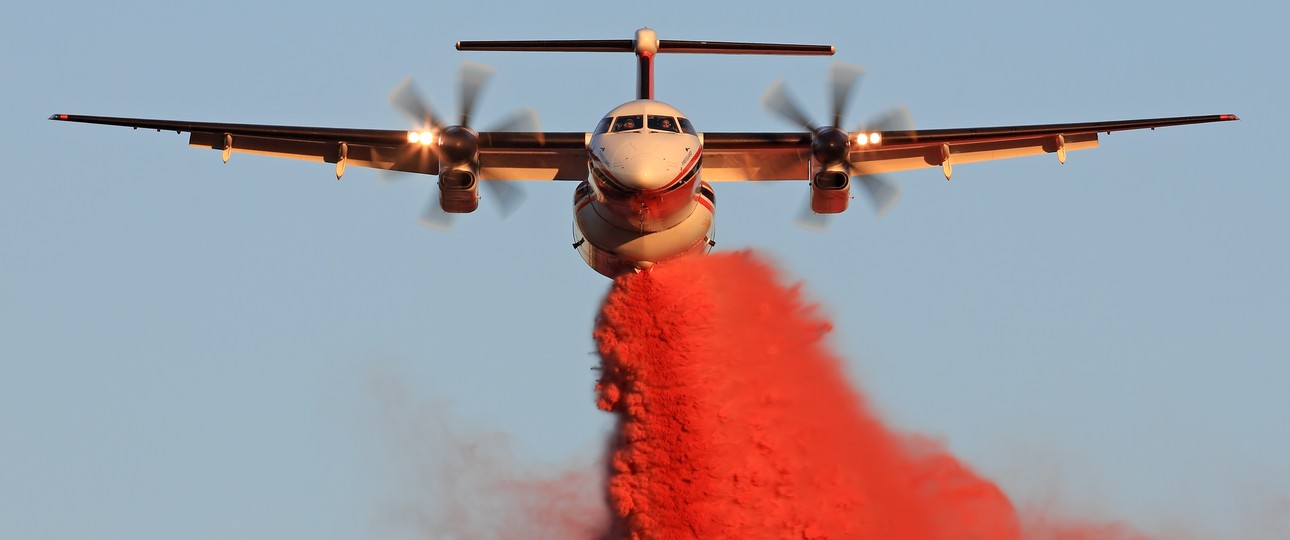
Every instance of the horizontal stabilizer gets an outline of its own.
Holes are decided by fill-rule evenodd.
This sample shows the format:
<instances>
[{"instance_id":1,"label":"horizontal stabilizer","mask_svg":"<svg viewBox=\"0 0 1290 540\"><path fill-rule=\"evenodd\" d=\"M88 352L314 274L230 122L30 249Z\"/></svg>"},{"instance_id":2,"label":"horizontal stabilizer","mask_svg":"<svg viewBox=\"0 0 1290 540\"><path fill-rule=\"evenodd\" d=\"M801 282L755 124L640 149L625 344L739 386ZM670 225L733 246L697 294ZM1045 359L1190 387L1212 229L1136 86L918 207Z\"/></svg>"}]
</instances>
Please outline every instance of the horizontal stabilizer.
<instances>
[{"instance_id":1,"label":"horizontal stabilizer","mask_svg":"<svg viewBox=\"0 0 1290 540\"><path fill-rule=\"evenodd\" d=\"M629 39L617 40L504 40L482 41L458 41L455 48L460 51L507 51L542 52L634 52L634 41Z\"/></svg>"},{"instance_id":2,"label":"horizontal stabilizer","mask_svg":"<svg viewBox=\"0 0 1290 540\"><path fill-rule=\"evenodd\" d=\"M781 44L729 42L695 41L673 40L659 40L659 53L722 54L794 55L819 55L830 56L834 54L836 49L831 45Z\"/></svg>"},{"instance_id":3,"label":"horizontal stabilizer","mask_svg":"<svg viewBox=\"0 0 1290 540\"><path fill-rule=\"evenodd\" d=\"M671 40L658 40L657 53L786 55L834 55L835 49L830 45L817 45ZM458 51L511 51L534 52L637 52L636 43L632 40L504 40L500 41L460 41L455 45Z\"/></svg>"},{"instance_id":4,"label":"horizontal stabilizer","mask_svg":"<svg viewBox=\"0 0 1290 540\"><path fill-rule=\"evenodd\" d=\"M656 32L648 28L637 29L633 40L516 40L462 41L456 42L456 49L463 51L578 52L621 52L634 53L637 57L637 99L654 100L654 57L660 53L764 55L834 55L834 46L826 45L671 40L658 39Z\"/></svg>"}]
</instances>

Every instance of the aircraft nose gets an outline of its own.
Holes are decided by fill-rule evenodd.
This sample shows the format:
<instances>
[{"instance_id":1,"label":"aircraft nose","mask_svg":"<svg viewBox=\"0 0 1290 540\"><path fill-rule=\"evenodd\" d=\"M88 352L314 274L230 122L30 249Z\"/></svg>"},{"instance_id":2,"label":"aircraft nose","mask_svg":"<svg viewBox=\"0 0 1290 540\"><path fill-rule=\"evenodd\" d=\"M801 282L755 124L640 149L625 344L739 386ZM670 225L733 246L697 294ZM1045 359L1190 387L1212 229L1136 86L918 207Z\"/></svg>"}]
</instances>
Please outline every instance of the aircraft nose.
<instances>
[{"instance_id":1,"label":"aircraft nose","mask_svg":"<svg viewBox=\"0 0 1290 540\"><path fill-rule=\"evenodd\" d=\"M678 170L676 164L655 153L644 152L634 154L618 161L614 165L613 175L626 188L642 191L651 191L666 187L670 181L676 177Z\"/></svg>"}]
</instances>

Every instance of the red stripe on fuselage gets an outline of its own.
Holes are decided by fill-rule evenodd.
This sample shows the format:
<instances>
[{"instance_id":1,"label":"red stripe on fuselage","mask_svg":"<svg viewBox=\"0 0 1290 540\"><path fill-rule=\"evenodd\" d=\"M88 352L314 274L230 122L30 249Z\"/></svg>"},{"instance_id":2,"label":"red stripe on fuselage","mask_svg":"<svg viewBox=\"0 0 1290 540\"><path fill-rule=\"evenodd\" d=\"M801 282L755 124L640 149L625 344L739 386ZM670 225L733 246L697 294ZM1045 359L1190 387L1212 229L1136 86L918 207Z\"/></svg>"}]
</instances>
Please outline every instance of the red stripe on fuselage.
<instances>
[{"instance_id":1,"label":"red stripe on fuselage","mask_svg":"<svg viewBox=\"0 0 1290 540\"><path fill-rule=\"evenodd\" d=\"M715 207L714 203L705 196L700 194L695 197L696 201L703 206L708 209L710 213L715 213Z\"/></svg>"},{"instance_id":2,"label":"red stripe on fuselage","mask_svg":"<svg viewBox=\"0 0 1290 540\"><path fill-rule=\"evenodd\" d=\"M626 188L620 181L611 174L608 170L607 164L600 160L598 156L593 151L592 158L593 179L602 181L615 190L627 194L640 191Z\"/></svg>"},{"instance_id":3,"label":"red stripe on fuselage","mask_svg":"<svg viewBox=\"0 0 1290 540\"><path fill-rule=\"evenodd\" d=\"M702 153L701 149L695 152L691 159L687 164L683 166L681 171L669 184L669 189L688 174L698 161Z\"/></svg>"}]
</instances>

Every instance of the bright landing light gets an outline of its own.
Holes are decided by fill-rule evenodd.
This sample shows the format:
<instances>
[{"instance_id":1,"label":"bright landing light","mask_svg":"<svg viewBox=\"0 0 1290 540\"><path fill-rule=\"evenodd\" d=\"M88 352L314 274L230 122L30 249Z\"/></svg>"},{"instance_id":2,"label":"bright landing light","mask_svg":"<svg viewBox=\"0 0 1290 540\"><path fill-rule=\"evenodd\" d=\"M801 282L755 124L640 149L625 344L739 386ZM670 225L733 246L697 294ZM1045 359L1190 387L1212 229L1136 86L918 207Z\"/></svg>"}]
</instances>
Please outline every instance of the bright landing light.
<instances>
[{"instance_id":1,"label":"bright landing light","mask_svg":"<svg viewBox=\"0 0 1290 540\"><path fill-rule=\"evenodd\" d=\"M873 132L871 133L860 133L856 134L855 139L856 143L863 145L871 144L876 145L881 143L882 138L880 132Z\"/></svg>"},{"instance_id":2,"label":"bright landing light","mask_svg":"<svg viewBox=\"0 0 1290 540\"><path fill-rule=\"evenodd\" d=\"M434 136L432 132L428 131L423 131L419 132L413 131L409 131L407 135L407 139L409 143L418 143L424 145L431 145L434 141Z\"/></svg>"}]
</instances>

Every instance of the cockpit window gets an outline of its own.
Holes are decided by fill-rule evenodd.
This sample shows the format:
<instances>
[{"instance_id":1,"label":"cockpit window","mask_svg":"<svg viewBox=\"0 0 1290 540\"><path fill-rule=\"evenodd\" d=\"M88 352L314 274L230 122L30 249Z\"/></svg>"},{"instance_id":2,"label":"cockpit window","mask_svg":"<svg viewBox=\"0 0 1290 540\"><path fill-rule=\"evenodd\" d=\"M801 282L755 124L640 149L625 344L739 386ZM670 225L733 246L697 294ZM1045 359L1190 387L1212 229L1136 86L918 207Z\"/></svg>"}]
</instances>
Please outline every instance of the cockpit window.
<instances>
[{"instance_id":1,"label":"cockpit window","mask_svg":"<svg viewBox=\"0 0 1290 540\"><path fill-rule=\"evenodd\" d=\"M692 124L687 118L682 117L678 119L681 130L685 133L692 135L698 135Z\"/></svg>"},{"instance_id":2,"label":"cockpit window","mask_svg":"<svg viewBox=\"0 0 1290 540\"><path fill-rule=\"evenodd\" d=\"M658 131L672 132L674 133L678 132L678 129L676 121L673 117L667 116L650 115L648 121L648 126L651 130Z\"/></svg>"},{"instance_id":3,"label":"cockpit window","mask_svg":"<svg viewBox=\"0 0 1290 540\"><path fill-rule=\"evenodd\" d=\"M612 117L604 117L600 122L595 129L594 134L600 134L604 133L608 131L612 122Z\"/></svg>"},{"instance_id":4,"label":"cockpit window","mask_svg":"<svg viewBox=\"0 0 1290 540\"><path fill-rule=\"evenodd\" d=\"M617 132L638 130L643 128L643 120L642 115L629 115L615 118L612 129L613 132Z\"/></svg>"}]
</instances>

